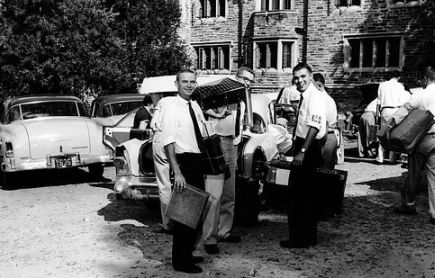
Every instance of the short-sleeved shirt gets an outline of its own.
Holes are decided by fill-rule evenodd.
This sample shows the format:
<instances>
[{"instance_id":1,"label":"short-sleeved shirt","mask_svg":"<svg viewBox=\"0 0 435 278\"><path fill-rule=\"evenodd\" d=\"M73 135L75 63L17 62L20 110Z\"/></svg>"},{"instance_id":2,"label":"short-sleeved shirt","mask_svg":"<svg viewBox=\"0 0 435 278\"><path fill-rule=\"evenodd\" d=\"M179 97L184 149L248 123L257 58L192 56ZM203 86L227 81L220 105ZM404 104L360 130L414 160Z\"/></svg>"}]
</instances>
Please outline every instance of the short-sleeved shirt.
<instances>
[{"instance_id":1,"label":"short-sleeved shirt","mask_svg":"<svg viewBox=\"0 0 435 278\"><path fill-rule=\"evenodd\" d=\"M214 130L216 134L223 136L232 136L234 145L237 145L241 140L242 133L245 108L245 104L241 100L241 102L235 104L231 104L227 105L228 109L232 112L231 115L226 116L224 119L210 118L209 120L213 125ZM222 112L224 107L218 108L218 112ZM236 134L236 125L239 129L239 134ZM239 112L239 116L237 115Z\"/></svg>"},{"instance_id":2,"label":"short-sleeved shirt","mask_svg":"<svg viewBox=\"0 0 435 278\"><path fill-rule=\"evenodd\" d=\"M375 99L371 101L365 109L365 112L372 112L376 114L377 110L377 106L379 102L378 99Z\"/></svg>"},{"instance_id":3,"label":"short-sleeved shirt","mask_svg":"<svg viewBox=\"0 0 435 278\"><path fill-rule=\"evenodd\" d=\"M404 88L405 87L394 78L393 78L388 81L383 82L379 85L378 92L378 96L379 102L381 109L387 107L393 108L397 108L404 104L409 99L410 95Z\"/></svg>"},{"instance_id":4,"label":"short-sleeved shirt","mask_svg":"<svg viewBox=\"0 0 435 278\"><path fill-rule=\"evenodd\" d=\"M413 94L409 100L408 102L414 107L419 109L431 111L430 112L435 115L435 84L429 84L426 88ZM435 123L430 129L427 133L434 133L435 131Z\"/></svg>"},{"instance_id":5,"label":"short-sleeved shirt","mask_svg":"<svg viewBox=\"0 0 435 278\"><path fill-rule=\"evenodd\" d=\"M176 154L187 153L200 153L197 143L192 119L189 110L188 101L179 96L178 96L166 106L165 111L162 115L162 131L166 137L163 140L163 147L175 142L175 150ZM204 126L205 120L201 109L196 101L190 101L192 108L194 111L198 126L203 136L205 135Z\"/></svg>"},{"instance_id":6,"label":"short-sleeved shirt","mask_svg":"<svg viewBox=\"0 0 435 278\"><path fill-rule=\"evenodd\" d=\"M321 92L311 83L307 89L302 93L302 102L299 111L298 120L296 130L296 136L300 137L305 139L308 133L309 128L312 127L319 129L315 139L321 139L326 133L326 116L327 108L326 100L322 92Z\"/></svg>"},{"instance_id":7,"label":"short-sleeved shirt","mask_svg":"<svg viewBox=\"0 0 435 278\"><path fill-rule=\"evenodd\" d=\"M322 91L322 94L323 92L327 104L326 119L327 120L329 129L331 130L335 129L337 122L337 109L336 104L334 100L326 91Z\"/></svg>"},{"instance_id":8,"label":"short-sleeved shirt","mask_svg":"<svg viewBox=\"0 0 435 278\"><path fill-rule=\"evenodd\" d=\"M134 119L133 128L139 128L140 122L144 121L148 121L146 128L150 128L150 123L152 116L150 113L146 108L142 106L142 107L138 109L135 115Z\"/></svg>"}]
</instances>

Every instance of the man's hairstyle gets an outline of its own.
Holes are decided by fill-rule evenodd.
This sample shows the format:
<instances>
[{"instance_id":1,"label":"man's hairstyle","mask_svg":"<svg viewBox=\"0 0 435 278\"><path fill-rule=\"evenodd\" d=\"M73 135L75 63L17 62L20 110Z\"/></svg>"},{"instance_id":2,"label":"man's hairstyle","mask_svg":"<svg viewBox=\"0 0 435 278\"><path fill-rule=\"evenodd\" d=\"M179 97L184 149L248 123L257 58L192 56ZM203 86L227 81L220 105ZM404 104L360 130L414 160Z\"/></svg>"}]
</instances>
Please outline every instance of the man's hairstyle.
<instances>
[{"instance_id":1,"label":"man's hairstyle","mask_svg":"<svg viewBox=\"0 0 435 278\"><path fill-rule=\"evenodd\" d=\"M293 69L293 75L296 72L305 68L306 69L311 73L312 73L312 69L311 68L308 64L304 63L298 63Z\"/></svg>"},{"instance_id":2,"label":"man's hairstyle","mask_svg":"<svg viewBox=\"0 0 435 278\"><path fill-rule=\"evenodd\" d=\"M237 71L236 76L240 76L240 74L241 74L245 71L249 72L250 73L254 76L255 76L255 75L254 71L251 68L243 66L241 67L239 67Z\"/></svg>"},{"instance_id":3,"label":"man's hairstyle","mask_svg":"<svg viewBox=\"0 0 435 278\"><path fill-rule=\"evenodd\" d=\"M179 80L179 76L183 73L191 73L196 75L195 71L194 71L190 69L183 69L179 71L176 75L176 80L177 82Z\"/></svg>"},{"instance_id":4,"label":"man's hairstyle","mask_svg":"<svg viewBox=\"0 0 435 278\"><path fill-rule=\"evenodd\" d=\"M143 105L146 106L153 104L153 102L151 96L147 94L146 93L143 99Z\"/></svg>"},{"instance_id":5,"label":"man's hairstyle","mask_svg":"<svg viewBox=\"0 0 435 278\"><path fill-rule=\"evenodd\" d=\"M394 70L391 75L393 79L394 78L399 78L401 75L400 71L396 70Z\"/></svg>"},{"instance_id":6,"label":"man's hairstyle","mask_svg":"<svg viewBox=\"0 0 435 278\"><path fill-rule=\"evenodd\" d=\"M325 84L325 80L322 74L320 73L314 73L313 76L313 80L319 82L321 82L324 86Z\"/></svg>"}]
</instances>

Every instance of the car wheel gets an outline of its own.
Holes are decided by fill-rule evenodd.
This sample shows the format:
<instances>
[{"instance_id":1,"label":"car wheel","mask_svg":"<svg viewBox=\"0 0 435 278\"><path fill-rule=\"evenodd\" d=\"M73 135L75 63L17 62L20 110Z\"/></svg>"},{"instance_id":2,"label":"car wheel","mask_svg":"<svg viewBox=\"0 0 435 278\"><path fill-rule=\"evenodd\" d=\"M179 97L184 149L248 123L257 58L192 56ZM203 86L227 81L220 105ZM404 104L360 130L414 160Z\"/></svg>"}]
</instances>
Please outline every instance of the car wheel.
<instances>
[{"instance_id":1,"label":"car wheel","mask_svg":"<svg viewBox=\"0 0 435 278\"><path fill-rule=\"evenodd\" d=\"M254 226L258 221L258 216L260 212L261 204L261 199L259 193L259 189L260 185L258 180L248 181L244 181L238 180L236 183L236 193L235 216L235 222L243 226Z\"/></svg>"},{"instance_id":2,"label":"car wheel","mask_svg":"<svg viewBox=\"0 0 435 278\"><path fill-rule=\"evenodd\" d=\"M98 179L102 177L104 172L104 165L99 163L95 164L92 164L88 166L90 176L92 177L90 178Z\"/></svg>"}]
</instances>

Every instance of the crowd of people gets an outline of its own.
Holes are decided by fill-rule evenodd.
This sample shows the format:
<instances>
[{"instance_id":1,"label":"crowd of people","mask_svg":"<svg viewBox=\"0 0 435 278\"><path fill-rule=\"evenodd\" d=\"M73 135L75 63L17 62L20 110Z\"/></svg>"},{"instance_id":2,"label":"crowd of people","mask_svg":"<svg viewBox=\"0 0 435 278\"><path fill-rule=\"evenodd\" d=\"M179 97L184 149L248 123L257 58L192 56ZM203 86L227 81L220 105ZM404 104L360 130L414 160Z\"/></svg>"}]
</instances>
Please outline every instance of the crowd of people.
<instances>
[{"instance_id":1,"label":"crowd of people","mask_svg":"<svg viewBox=\"0 0 435 278\"><path fill-rule=\"evenodd\" d=\"M197 84L195 72L188 70L182 70L176 76L175 84L178 91L177 96L163 98L153 108L151 99L144 99L144 107L138 111L134 126L154 129L153 146L153 154L160 197L162 217L162 225L159 232L173 234L172 255L172 265L174 270L189 273L199 273L203 270L197 265L203 261L203 257L193 256L193 251L201 245L194 246L201 233L201 243L206 253L213 255L220 252L218 242L238 243L243 239L232 234L234 217L237 149L244 129L243 122L246 103L242 101L210 109L202 109L199 103L192 99ZM337 159L338 136L337 131L337 110L335 102L325 89L325 78L319 73L313 73L311 67L301 62L293 68L292 86L282 91L281 102L291 104L295 113L295 118L292 147L287 154L293 157L293 167L289 177L288 204L287 210L289 238L279 242L282 248L306 248L317 244L317 224L319 220L318 205L321 182L316 174L317 168L334 169ZM368 126L375 125L377 113L381 120L380 124L391 128L402 120L395 114L399 107L426 109L435 114L435 68L432 64L425 70L426 89L411 96L398 81L400 74L394 72L392 79L379 85L379 97L369 105L361 120L366 129L361 129L362 154L373 157L375 151L380 161L384 159L382 146L376 151L370 147ZM425 166L429 183L430 223L435 224L435 125L409 159L409 180L403 187L401 204L395 208L396 213L416 214L414 191L419 174ZM181 223L168 218L164 213L168 204L172 191L182 192L188 184L210 193L211 206L195 230ZM204 167L204 147L203 137L207 135L206 122L212 125L215 133L219 136L223 153L226 157L227 167L224 172L216 174L206 173ZM249 91L254 83L255 73L250 68L240 67L235 78Z\"/></svg>"}]
</instances>

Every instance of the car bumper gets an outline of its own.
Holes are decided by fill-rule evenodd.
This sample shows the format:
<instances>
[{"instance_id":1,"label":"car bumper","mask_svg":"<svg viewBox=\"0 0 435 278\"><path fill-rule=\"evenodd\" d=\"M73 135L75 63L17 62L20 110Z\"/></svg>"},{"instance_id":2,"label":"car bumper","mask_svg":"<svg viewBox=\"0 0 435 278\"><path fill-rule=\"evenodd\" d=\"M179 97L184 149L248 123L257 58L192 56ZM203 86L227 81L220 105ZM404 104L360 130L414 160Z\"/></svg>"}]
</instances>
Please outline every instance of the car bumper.
<instances>
[{"instance_id":1,"label":"car bumper","mask_svg":"<svg viewBox=\"0 0 435 278\"><path fill-rule=\"evenodd\" d=\"M157 183L155 177L150 177L127 175L123 175L121 176L117 176L115 181L114 192L117 195L121 195L123 199L141 200L145 200L159 198L159 191Z\"/></svg>"},{"instance_id":2,"label":"car bumper","mask_svg":"<svg viewBox=\"0 0 435 278\"><path fill-rule=\"evenodd\" d=\"M4 158L1 164L1 170L4 172L16 172L29 170L50 169L61 169L56 167L55 163L52 163L49 158L40 159L16 160L12 158ZM68 168L85 167L91 164L100 163L106 164L107 163L111 163L112 159L111 155L98 155L94 156L80 155L80 160L72 159L71 164L61 168L63 169Z\"/></svg>"}]
</instances>

